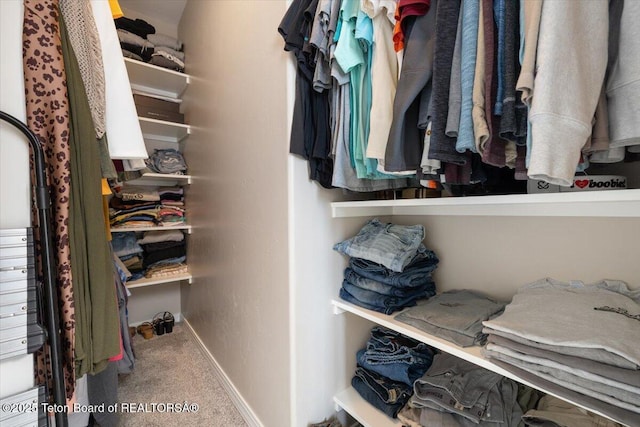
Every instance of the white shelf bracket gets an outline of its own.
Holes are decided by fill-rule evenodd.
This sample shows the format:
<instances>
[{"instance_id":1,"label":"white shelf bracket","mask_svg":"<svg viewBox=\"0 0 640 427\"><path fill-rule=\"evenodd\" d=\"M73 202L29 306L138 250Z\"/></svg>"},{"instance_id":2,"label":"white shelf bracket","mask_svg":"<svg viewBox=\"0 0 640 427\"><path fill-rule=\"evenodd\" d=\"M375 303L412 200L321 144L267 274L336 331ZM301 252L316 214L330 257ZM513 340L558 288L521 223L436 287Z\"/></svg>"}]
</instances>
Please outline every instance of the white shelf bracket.
<instances>
[{"instance_id":1,"label":"white shelf bracket","mask_svg":"<svg viewBox=\"0 0 640 427\"><path fill-rule=\"evenodd\" d=\"M335 315L339 315L345 313L345 310L339 307L334 304L332 304L333 306L333 314Z\"/></svg>"}]
</instances>

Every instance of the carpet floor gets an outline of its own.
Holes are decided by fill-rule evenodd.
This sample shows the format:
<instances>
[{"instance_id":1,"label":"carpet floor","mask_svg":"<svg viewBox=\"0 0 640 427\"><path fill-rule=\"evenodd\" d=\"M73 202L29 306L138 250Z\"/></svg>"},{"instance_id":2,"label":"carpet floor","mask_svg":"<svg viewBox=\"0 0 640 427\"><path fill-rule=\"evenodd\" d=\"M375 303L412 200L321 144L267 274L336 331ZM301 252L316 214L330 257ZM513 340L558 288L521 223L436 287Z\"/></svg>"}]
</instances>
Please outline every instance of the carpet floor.
<instances>
[{"instance_id":1,"label":"carpet floor","mask_svg":"<svg viewBox=\"0 0 640 427\"><path fill-rule=\"evenodd\" d=\"M194 338L182 324L175 324L172 334L166 334L147 340L137 334L132 341L136 357L135 371L128 375L120 375L118 395L120 403L132 403L130 413L120 413L119 426L124 427L170 427L203 426L246 427L247 425L214 374L210 363L202 353ZM159 404L178 403L185 403L198 405L197 412L170 412L166 406ZM156 411L152 411L155 403Z\"/></svg>"}]
</instances>

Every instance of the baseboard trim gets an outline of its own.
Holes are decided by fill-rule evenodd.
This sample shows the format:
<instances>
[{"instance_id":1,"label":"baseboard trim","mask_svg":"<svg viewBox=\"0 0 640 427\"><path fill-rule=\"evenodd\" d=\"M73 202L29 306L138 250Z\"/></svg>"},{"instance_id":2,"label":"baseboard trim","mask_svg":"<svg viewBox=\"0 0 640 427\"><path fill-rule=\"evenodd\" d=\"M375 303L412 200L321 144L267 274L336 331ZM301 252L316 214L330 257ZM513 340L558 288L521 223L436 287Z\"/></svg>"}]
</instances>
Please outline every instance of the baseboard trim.
<instances>
[{"instance_id":1,"label":"baseboard trim","mask_svg":"<svg viewBox=\"0 0 640 427\"><path fill-rule=\"evenodd\" d=\"M205 357L210 363L214 371L214 373L229 396L232 402L248 425L250 427L264 427L249 405L244 399L214 357L207 348L197 333L190 324L187 319L183 317L182 322L188 332L192 335L200 350Z\"/></svg>"}]
</instances>

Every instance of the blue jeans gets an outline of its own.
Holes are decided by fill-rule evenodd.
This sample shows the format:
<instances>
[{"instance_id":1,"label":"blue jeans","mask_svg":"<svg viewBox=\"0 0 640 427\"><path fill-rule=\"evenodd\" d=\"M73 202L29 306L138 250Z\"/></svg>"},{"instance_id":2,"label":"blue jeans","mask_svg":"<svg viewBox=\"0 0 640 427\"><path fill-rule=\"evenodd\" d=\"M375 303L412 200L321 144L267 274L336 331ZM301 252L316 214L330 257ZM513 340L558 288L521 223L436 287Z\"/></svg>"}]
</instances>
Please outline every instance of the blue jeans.
<instances>
[{"instance_id":1,"label":"blue jeans","mask_svg":"<svg viewBox=\"0 0 640 427\"><path fill-rule=\"evenodd\" d=\"M367 350L361 349L357 354L357 363L364 368L395 381L401 382L411 387L417 379L421 378L428 369L431 363L431 359L413 363L387 361L383 360L369 359Z\"/></svg>"},{"instance_id":2,"label":"blue jeans","mask_svg":"<svg viewBox=\"0 0 640 427\"><path fill-rule=\"evenodd\" d=\"M390 417L396 418L398 413L409 399L412 393L412 389L405 384L392 381L373 372L368 371L358 366L351 383L355 390L368 402L373 406L380 410Z\"/></svg>"},{"instance_id":3,"label":"blue jeans","mask_svg":"<svg viewBox=\"0 0 640 427\"><path fill-rule=\"evenodd\" d=\"M344 274L344 280L359 288L375 292L380 294L399 297L404 297L413 294L420 293L424 291L431 290L435 292L435 285L429 274L419 285L412 287L398 287L371 279L360 275L350 268L346 268Z\"/></svg>"},{"instance_id":4,"label":"blue jeans","mask_svg":"<svg viewBox=\"0 0 640 427\"><path fill-rule=\"evenodd\" d=\"M392 286L401 288L408 287L415 287L431 280L431 274L436 268L439 261L434 252L421 245L420 246L415 256L405 268L402 272L395 272L380 264L367 260L359 258L350 258L349 267L360 276Z\"/></svg>"},{"instance_id":5,"label":"blue jeans","mask_svg":"<svg viewBox=\"0 0 640 427\"><path fill-rule=\"evenodd\" d=\"M374 292L359 288L343 280L343 285L340 291L340 295L343 299L356 304L382 313L389 314L407 307L414 306L417 300L429 296L431 291L425 291L421 293L412 295L405 297L396 297L379 294ZM343 296L346 292L351 298Z\"/></svg>"},{"instance_id":6,"label":"blue jeans","mask_svg":"<svg viewBox=\"0 0 640 427\"><path fill-rule=\"evenodd\" d=\"M361 258L381 264L390 269L397 272L402 272L404 268L414 257L424 237L424 229L423 225L405 226L386 223L382 223L376 219L372 219L359 231L356 236L336 244L333 249L350 257Z\"/></svg>"},{"instance_id":7,"label":"blue jeans","mask_svg":"<svg viewBox=\"0 0 640 427\"><path fill-rule=\"evenodd\" d=\"M124 257L142 253L143 249L137 242L136 232L124 232L122 233L114 233L112 240L112 247L115 255L121 258Z\"/></svg>"},{"instance_id":8,"label":"blue jeans","mask_svg":"<svg viewBox=\"0 0 640 427\"><path fill-rule=\"evenodd\" d=\"M371 336L366 345L366 349L360 350L357 354L357 362L361 366L393 380L402 382L410 386L427 371L433 360L434 351L430 346L383 327L377 326L371 329Z\"/></svg>"}]
</instances>

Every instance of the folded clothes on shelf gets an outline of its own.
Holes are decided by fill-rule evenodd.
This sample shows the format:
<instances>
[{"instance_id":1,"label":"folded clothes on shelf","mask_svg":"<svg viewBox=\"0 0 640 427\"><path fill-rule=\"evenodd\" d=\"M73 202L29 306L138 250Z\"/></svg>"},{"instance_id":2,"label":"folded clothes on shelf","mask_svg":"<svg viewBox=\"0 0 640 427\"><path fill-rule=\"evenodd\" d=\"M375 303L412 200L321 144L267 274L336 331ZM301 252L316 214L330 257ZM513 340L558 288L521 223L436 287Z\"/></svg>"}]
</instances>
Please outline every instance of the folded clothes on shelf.
<instances>
[{"instance_id":1,"label":"folded clothes on shelf","mask_svg":"<svg viewBox=\"0 0 640 427\"><path fill-rule=\"evenodd\" d=\"M361 367L357 367L351 383L355 390L369 403L376 408L380 410L390 417L396 418L398 413L404 406L410 398L412 391L411 387L403 383L394 381Z\"/></svg>"},{"instance_id":2,"label":"folded clothes on shelf","mask_svg":"<svg viewBox=\"0 0 640 427\"><path fill-rule=\"evenodd\" d=\"M494 300L476 291L468 290L452 290L432 297L428 300L395 316L396 320L413 326L426 332L448 340L463 347L481 345L486 342L487 335L482 332L483 328L482 322L500 313L504 309L505 303Z\"/></svg>"},{"instance_id":3,"label":"folded clothes on shelf","mask_svg":"<svg viewBox=\"0 0 640 427\"><path fill-rule=\"evenodd\" d=\"M446 353L440 353L435 356L432 365L422 378L418 379L414 384L414 392L409 404L412 408L424 408L454 414L475 424L482 423L490 423L494 425L517 426L523 413L518 401L519 388L517 383L500 375L474 364Z\"/></svg>"},{"instance_id":4,"label":"folded clothes on shelf","mask_svg":"<svg viewBox=\"0 0 640 427\"><path fill-rule=\"evenodd\" d=\"M161 242L170 241L174 241L178 242L184 240L184 233L179 230L161 230L157 231L150 231L144 232L143 237L137 240L138 244L144 244Z\"/></svg>"},{"instance_id":5,"label":"folded clothes on shelf","mask_svg":"<svg viewBox=\"0 0 640 427\"><path fill-rule=\"evenodd\" d=\"M358 365L366 369L377 373L392 380L402 382L410 386L427 371L431 364L436 350L425 344L405 336L395 331L377 325L371 331L371 335L364 349L359 350L356 356Z\"/></svg>"},{"instance_id":6,"label":"folded clothes on shelf","mask_svg":"<svg viewBox=\"0 0 640 427\"><path fill-rule=\"evenodd\" d=\"M562 282L546 278L521 287L500 316L484 322L484 332L489 334L489 343L483 353L496 364L530 382L557 394L598 410L602 413L623 422L640 417L640 350L637 344L640 340L640 329L638 325L640 310L640 290L630 290L625 282L608 280L589 285L580 281ZM564 325L557 329L555 325Z\"/></svg>"},{"instance_id":7,"label":"folded clothes on shelf","mask_svg":"<svg viewBox=\"0 0 640 427\"><path fill-rule=\"evenodd\" d=\"M149 157L146 161L147 166L154 172L159 173L172 174L181 173L185 173L187 169L187 166L183 156L178 150L172 149L156 149Z\"/></svg>"},{"instance_id":8,"label":"folded clothes on shelf","mask_svg":"<svg viewBox=\"0 0 640 427\"><path fill-rule=\"evenodd\" d=\"M431 275L438 265L439 261L435 253L431 250L420 244L415 255L404 268L402 272L397 272L390 269L381 264L366 259L358 258L351 258L349 262L349 268L358 275L371 280L391 286L399 288L410 287L417 287L423 285L427 282L431 281Z\"/></svg>"},{"instance_id":9,"label":"folded clothes on shelf","mask_svg":"<svg viewBox=\"0 0 640 427\"><path fill-rule=\"evenodd\" d=\"M143 38L148 38L149 35L153 34L157 31L154 26L141 19L132 19L125 17L121 17L114 20L116 29L121 29L137 35Z\"/></svg>"},{"instance_id":10,"label":"folded clothes on shelf","mask_svg":"<svg viewBox=\"0 0 640 427\"><path fill-rule=\"evenodd\" d=\"M150 42L157 46L167 47L174 50L179 51L183 51L183 42L180 40L165 34L157 33L153 34L148 34L147 38Z\"/></svg>"},{"instance_id":11,"label":"folded clothes on shelf","mask_svg":"<svg viewBox=\"0 0 640 427\"><path fill-rule=\"evenodd\" d=\"M371 219L354 237L335 244L333 249L343 254L356 258L360 258L378 263L396 272L402 272L415 256L424 237L424 229L423 225L406 226L387 223L383 223L377 219Z\"/></svg>"}]
</instances>

